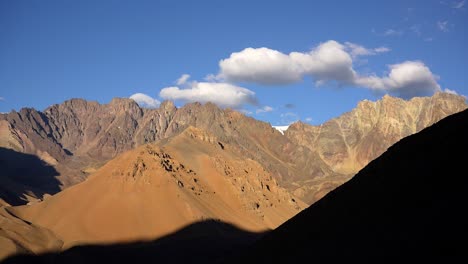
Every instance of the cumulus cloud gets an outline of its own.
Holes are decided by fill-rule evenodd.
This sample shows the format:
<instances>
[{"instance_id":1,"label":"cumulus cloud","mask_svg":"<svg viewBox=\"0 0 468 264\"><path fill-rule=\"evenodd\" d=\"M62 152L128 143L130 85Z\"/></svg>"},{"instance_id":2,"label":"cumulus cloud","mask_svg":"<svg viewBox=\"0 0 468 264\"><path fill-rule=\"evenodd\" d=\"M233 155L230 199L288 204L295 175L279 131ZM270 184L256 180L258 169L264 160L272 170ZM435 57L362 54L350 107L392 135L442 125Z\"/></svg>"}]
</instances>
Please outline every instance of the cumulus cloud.
<instances>
[{"instance_id":1,"label":"cumulus cloud","mask_svg":"<svg viewBox=\"0 0 468 264\"><path fill-rule=\"evenodd\" d=\"M318 85L328 81L337 81L340 83L348 83L355 78L355 73L352 67L352 59L349 53L345 51L345 46L335 41L331 40L319 45L309 53L291 52L290 56L293 62L300 66L303 71L303 75L309 75L313 77Z\"/></svg>"},{"instance_id":2,"label":"cumulus cloud","mask_svg":"<svg viewBox=\"0 0 468 264\"><path fill-rule=\"evenodd\" d=\"M313 121L314 120L310 117L306 117L304 120L307 122L309 122L309 123Z\"/></svg>"},{"instance_id":3,"label":"cumulus cloud","mask_svg":"<svg viewBox=\"0 0 468 264\"><path fill-rule=\"evenodd\" d=\"M246 104L256 105L257 103L255 93L248 89L228 83L212 82L188 82L188 78L185 78L183 87L176 86L172 87L168 87L161 89L159 96L164 99L171 100L180 100L186 102L198 102L202 103L211 102L223 107L238 108Z\"/></svg>"},{"instance_id":4,"label":"cumulus cloud","mask_svg":"<svg viewBox=\"0 0 468 264\"><path fill-rule=\"evenodd\" d=\"M257 109L256 112L257 114L262 113L271 112L275 110L272 107L268 106L264 106L264 107Z\"/></svg>"},{"instance_id":5,"label":"cumulus cloud","mask_svg":"<svg viewBox=\"0 0 468 264\"><path fill-rule=\"evenodd\" d=\"M356 85L367 87L375 91L389 92L394 95L404 98L411 98L415 96L428 95L432 95L433 93L441 90L439 85L437 82L438 76L434 75L426 65L419 61L406 61L402 63L389 66L390 70L389 75L384 77L370 76L361 76L355 79Z\"/></svg>"},{"instance_id":6,"label":"cumulus cloud","mask_svg":"<svg viewBox=\"0 0 468 264\"><path fill-rule=\"evenodd\" d=\"M344 82L352 80L355 74L352 68L352 58L345 50L345 46L335 41L331 40L321 44L316 47L309 52L293 52L286 54L267 48L247 48L239 52L232 53L229 58L219 61L220 72L216 78L232 82L250 82L268 85L278 85L294 83L302 80L305 75L313 76L318 85L324 82L336 80Z\"/></svg>"},{"instance_id":7,"label":"cumulus cloud","mask_svg":"<svg viewBox=\"0 0 468 264\"><path fill-rule=\"evenodd\" d=\"M312 76L318 85L322 84L328 81L336 81L341 84L348 84L352 83L356 76L353 66L353 58L360 56L368 56L390 51L388 47L381 47L370 49L354 43L348 42L344 44L331 40L320 44L309 52L293 52L286 54L279 51L263 47L255 49L253 48L247 48L239 52L232 53L229 58L219 61L220 72L216 77L219 80L225 80L231 82L249 82L267 85L280 85L289 84L301 81L306 76ZM209 79L215 78L210 75Z\"/></svg>"},{"instance_id":8,"label":"cumulus cloud","mask_svg":"<svg viewBox=\"0 0 468 264\"><path fill-rule=\"evenodd\" d=\"M155 108L159 107L160 103L161 102L156 99L152 98L152 97L142 93L136 93L132 95L129 97L139 104L137 105L148 108Z\"/></svg>"},{"instance_id":9,"label":"cumulus cloud","mask_svg":"<svg viewBox=\"0 0 468 264\"><path fill-rule=\"evenodd\" d=\"M312 77L318 86L330 81L340 85L358 86L381 92L389 93L404 98L429 95L436 91L440 91L440 87L437 82L438 78L425 64L419 61L409 61L389 66L389 72L387 76L380 77L374 74L370 75L360 75L353 69L353 60L360 56L369 56L390 51L388 47L369 48L350 42L341 43L332 40L319 44L309 52L293 52L286 54L267 48L254 49L250 48L234 53L228 58L220 61L220 73L215 77L219 80L225 80L231 82L250 82L262 84L273 84L277 85L294 83L300 81L306 76Z\"/></svg>"},{"instance_id":10,"label":"cumulus cloud","mask_svg":"<svg viewBox=\"0 0 468 264\"><path fill-rule=\"evenodd\" d=\"M289 56L278 51L262 47L264 48L247 48L239 52L232 53L229 58L219 61L220 73L217 78L228 80L226 81L240 82L244 81L270 85L273 84L286 84L296 82L302 80L301 69L293 62Z\"/></svg>"}]
</instances>

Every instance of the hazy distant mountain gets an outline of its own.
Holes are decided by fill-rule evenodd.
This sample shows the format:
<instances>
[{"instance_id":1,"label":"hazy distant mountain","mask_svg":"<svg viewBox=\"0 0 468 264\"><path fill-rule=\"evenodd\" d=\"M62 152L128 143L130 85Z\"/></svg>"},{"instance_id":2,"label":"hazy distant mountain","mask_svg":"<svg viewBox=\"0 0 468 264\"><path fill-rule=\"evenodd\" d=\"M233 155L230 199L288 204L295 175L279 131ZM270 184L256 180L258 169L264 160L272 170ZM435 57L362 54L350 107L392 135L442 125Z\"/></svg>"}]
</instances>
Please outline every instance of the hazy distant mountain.
<instances>
[{"instance_id":1,"label":"hazy distant mountain","mask_svg":"<svg viewBox=\"0 0 468 264\"><path fill-rule=\"evenodd\" d=\"M352 179L328 194L323 198L275 230L265 236L245 257L250 263L255 261L279 263L299 261L303 259L312 259L318 263L343 261L360 262L390 262L413 259L418 262L435 261L451 262L457 258L466 259L466 249L465 244L468 234L466 226L468 219L465 209L468 202L468 180L466 172L468 141L468 109L461 113L455 114L416 134L405 138L391 147L382 155L370 163Z\"/></svg>"},{"instance_id":2,"label":"hazy distant mountain","mask_svg":"<svg viewBox=\"0 0 468 264\"><path fill-rule=\"evenodd\" d=\"M229 109L223 110L210 103L203 105L198 103L188 104L178 109L170 102L163 102L158 109L142 109L131 99L114 99L108 104L101 104L80 99L74 99L49 107L43 112L27 109L0 115L0 146L21 153L33 154L55 171L47 170L46 180L30 180L38 176L16 171L3 174L1 181L9 182L0 191L0 198L12 204L20 204L46 193L52 193L82 181L90 174L118 154L150 142L155 142L178 134L189 126L199 128L215 136L221 141L229 144L245 157L257 161L282 185L310 204L350 178L369 161L376 157L394 142L429 125L443 117L466 108L465 98L440 92L432 97L415 98L408 102L387 96L375 103L367 101L361 102L356 109L320 126L311 126L301 123L291 125L284 136L270 125Z\"/></svg>"}]
</instances>

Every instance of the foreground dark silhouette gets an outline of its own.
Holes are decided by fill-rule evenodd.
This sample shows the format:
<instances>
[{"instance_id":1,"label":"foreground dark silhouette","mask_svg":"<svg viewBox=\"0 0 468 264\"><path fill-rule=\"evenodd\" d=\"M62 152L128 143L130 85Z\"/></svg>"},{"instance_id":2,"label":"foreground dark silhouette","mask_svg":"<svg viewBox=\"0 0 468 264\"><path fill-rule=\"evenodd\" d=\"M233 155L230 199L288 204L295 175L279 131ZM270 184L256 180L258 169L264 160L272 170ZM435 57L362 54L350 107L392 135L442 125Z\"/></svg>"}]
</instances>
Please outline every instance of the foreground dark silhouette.
<instances>
[{"instance_id":1,"label":"foreground dark silhouette","mask_svg":"<svg viewBox=\"0 0 468 264\"><path fill-rule=\"evenodd\" d=\"M468 221L466 210L468 203L468 110L451 116L416 134L405 138L391 147L381 156L373 161L353 178L275 230L268 234L237 261L285 262L290 263L303 259L318 263L344 261L370 261L378 263L393 260L404 260L410 258L419 261L445 261L467 257Z\"/></svg>"},{"instance_id":2,"label":"foreground dark silhouette","mask_svg":"<svg viewBox=\"0 0 468 264\"><path fill-rule=\"evenodd\" d=\"M50 253L37 256L31 255L20 255L11 257L2 262L3 264L10 263L128 263L216 263L229 256L243 251L265 233L254 233L242 230L232 225L218 221L213 220L209 220L192 224L174 233L153 241L122 244L104 245L77 246L60 253Z\"/></svg>"},{"instance_id":3,"label":"foreground dark silhouette","mask_svg":"<svg viewBox=\"0 0 468 264\"><path fill-rule=\"evenodd\" d=\"M27 201L25 194L29 194L38 198L42 198L43 195L47 193L52 195L60 191L60 183L56 177L60 175L54 168L34 155L22 153L9 149L0 147L0 198L2 199L11 205L21 205L26 203Z\"/></svg>"}]
</instances>

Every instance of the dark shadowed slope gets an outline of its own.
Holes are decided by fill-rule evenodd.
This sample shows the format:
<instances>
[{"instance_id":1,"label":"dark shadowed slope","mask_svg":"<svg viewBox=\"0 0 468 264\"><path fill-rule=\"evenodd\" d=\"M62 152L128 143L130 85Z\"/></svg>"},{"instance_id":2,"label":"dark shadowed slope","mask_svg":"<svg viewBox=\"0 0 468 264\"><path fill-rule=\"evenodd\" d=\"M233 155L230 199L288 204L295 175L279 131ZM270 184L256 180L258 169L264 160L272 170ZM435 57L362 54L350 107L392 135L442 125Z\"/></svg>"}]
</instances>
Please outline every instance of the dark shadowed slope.
<instances>
[{"instance_id":1,"label":"dark shadowed slope","mask_svg":"<svg viewBox=\"0 0 468 264\"><path fill-rule=\"evenodd\" d=\"M342 260L368 261L381 262L393 257L409 257L421 260L430 260L439 256L442 261L452 257L465 257L468 253L466 246L468 239L466 210L468 202L468 175L467 171L468 153L468 110L448 117L417 134L408 137L397 143L362 170L351 180L335 190L266 236L244 258L250 262L261 261L265 263L286 261L291 262L302 258L319 263Z\"/></svg>"},{"instance_id":2,"label":"dark shadowed slope","mask_svg":"<svg viewBox=\"0 0 468 264\"><path fill-rule=\"evenodd\" d=\"M11 205L16 205L23 204L28 201L28 197L36 197L41 198L45 193L54 194L60 191L60 183L57 178L58 174L55 168L38 158L37 156L19 152L9 149L0 147L0 201L2 200Z\"/></svg>"},{"instance_id":3,"label":"dark shadowed slope","mask_svg":"<svg viewBox=\"0 0 468 264\"><path fill-rule=\"evenodd\" d=\"M263 233L254 233L242 230L232 225L217 221L209 220L208 221L198 222L185 227L173 233L152 242L138 242L134 243L94 246L80 246L74 247L66 251L59 253L44 254L39 256L25 255L12 257L4 261L4 264L9 263L216 263L222 258L243 250L250 245L260 237Z\"/></svg>"}]
</instances>

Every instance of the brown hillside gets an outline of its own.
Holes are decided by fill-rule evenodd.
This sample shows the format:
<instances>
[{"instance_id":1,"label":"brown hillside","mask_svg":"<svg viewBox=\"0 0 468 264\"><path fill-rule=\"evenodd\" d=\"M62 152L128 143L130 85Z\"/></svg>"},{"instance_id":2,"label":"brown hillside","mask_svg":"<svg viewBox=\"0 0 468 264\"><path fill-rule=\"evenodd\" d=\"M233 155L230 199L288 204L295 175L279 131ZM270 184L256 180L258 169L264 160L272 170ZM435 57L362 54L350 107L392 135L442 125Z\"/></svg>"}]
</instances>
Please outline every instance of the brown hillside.
<instances>
[{"instance_id":1,"label":"brown hillside","mask_svg":"<svg viewBox=\"0 0 468 264\"><path fill-rule=\"evenodd\" d=\"M41 202L32 205L12 208L12 212L19 217L35 224L49 228L65 242L65 247L77 244L142 240L152 239L165 235L191 223L207 219L218 219L250 231L260 231L275 228L304 208L305 204L277 185L276 181L258 162L244 157L229 144L218 140L215 136L194 127L189 127L180 134L157 144L148 144L122 154L106 164L83 182L67 189Z\"/></svg>"}]
</instances>

